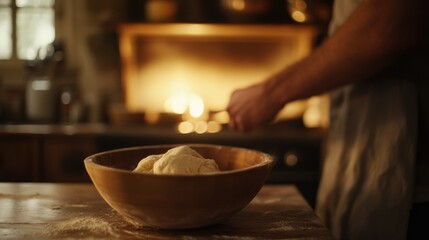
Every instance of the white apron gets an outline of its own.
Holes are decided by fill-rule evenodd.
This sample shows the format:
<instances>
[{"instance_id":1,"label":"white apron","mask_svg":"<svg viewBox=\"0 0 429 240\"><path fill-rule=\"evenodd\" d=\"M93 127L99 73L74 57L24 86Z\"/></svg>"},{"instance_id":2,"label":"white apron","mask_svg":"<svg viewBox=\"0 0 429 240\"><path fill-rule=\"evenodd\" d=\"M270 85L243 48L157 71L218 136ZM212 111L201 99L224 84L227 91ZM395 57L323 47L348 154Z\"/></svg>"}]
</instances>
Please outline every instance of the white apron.
<instances>
[{"instance_id":1,"label":"white apron","mask_svg":"<svg viewBox=\"0 0 429 240\"><path fill-rule=\"evenodd\" d=\"M412 204L414 165L416 147L417 121L416 93L413 85L396 76L387 74L380 74L375 81L362 82L344 87L331 93L331 122L329 135L327 141L327 152L317 199L316 212L325 224L329 227L336 238L341 240L348 239L370 240L375 239L406 239L406 234L409 210ZM360 2L356 0L336 0L331 31L333 31L342 24Z\"/></svg>"}]
</instances>

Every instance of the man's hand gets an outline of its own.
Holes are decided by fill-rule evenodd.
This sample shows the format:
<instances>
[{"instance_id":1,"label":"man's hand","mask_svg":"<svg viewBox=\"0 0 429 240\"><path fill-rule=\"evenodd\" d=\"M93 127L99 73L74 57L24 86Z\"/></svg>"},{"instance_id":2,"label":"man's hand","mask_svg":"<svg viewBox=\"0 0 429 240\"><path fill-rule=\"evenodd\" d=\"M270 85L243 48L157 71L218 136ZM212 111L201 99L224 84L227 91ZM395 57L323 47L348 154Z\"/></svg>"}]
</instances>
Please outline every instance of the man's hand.
<instances>
[{"instance_id":1,"label":"man's hand","mask_svg":"<svg viewBox=\"0 0 429 240\"><path fill-rule=\"evenodd\" d=\"M277 104L266 90L264 83L254 85L247 88L236 90L231 96L227 110L230 116L230 126L233 128L242 132L247 132L261 125L269 124L275 117L278 111L281 109L282 105Z\"/></svg>"}]
</instances>

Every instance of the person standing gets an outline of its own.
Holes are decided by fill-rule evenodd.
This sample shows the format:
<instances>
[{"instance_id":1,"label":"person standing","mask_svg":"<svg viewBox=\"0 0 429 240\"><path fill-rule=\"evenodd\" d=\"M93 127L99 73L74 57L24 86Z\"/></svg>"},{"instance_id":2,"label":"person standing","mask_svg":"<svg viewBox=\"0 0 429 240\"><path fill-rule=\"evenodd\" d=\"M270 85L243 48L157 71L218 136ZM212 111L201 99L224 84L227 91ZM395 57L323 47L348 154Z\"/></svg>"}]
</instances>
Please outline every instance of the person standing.
<instances>
[{"instance_id":1,"label":"person standing","mask_svg":"<svg viewBox=\"0 0 429 240\"><path fill-rule=\"evenodd\" d=\"M334 0L333 18L330 24L330 36L308 56L258 84L234 91L231 95L227 110L230 115L230 125L235 129L246 132L271 122L286 103L329 91L331 97L330 122L326 154L316 202L316 212L337 239L415 239L416 234L425 234L425 225L420 218L424 212L429 214L429 149L429 105L428 92L429 72L428 21L425 16L429 3L423 0Z\"/></svg>"}]
</instances>

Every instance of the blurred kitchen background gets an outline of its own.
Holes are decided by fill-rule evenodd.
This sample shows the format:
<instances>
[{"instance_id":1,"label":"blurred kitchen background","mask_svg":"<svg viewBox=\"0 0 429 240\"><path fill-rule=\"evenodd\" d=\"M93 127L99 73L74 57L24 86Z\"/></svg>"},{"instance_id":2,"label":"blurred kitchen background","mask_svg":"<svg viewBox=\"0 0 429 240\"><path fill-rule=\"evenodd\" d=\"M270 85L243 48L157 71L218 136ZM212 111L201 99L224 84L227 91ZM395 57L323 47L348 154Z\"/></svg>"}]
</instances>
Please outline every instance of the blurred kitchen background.
<instances>
[{"instance_id":1,"label":"blurred kitchen background","mask_svg":"<svg viewBox=\"0 0 429 240\"><path fill-rule=\"evenodd\" d=\"M224 111L233 90L261 81L273 73L307 55L324 40L331 15L331 0L85 0L0 0L0 181L84 182L89 180L83 165L83 158L97 152L123 147L175 143L207 143L238 146L265 151L278 159L268 183L292 183L297 185L310 204L314 204L323 152L323 144L328 121L329 108L326 95L317 96L287 104L272 125L244 134L227 129L228 116Z\"/></svg>"}]
</instances>

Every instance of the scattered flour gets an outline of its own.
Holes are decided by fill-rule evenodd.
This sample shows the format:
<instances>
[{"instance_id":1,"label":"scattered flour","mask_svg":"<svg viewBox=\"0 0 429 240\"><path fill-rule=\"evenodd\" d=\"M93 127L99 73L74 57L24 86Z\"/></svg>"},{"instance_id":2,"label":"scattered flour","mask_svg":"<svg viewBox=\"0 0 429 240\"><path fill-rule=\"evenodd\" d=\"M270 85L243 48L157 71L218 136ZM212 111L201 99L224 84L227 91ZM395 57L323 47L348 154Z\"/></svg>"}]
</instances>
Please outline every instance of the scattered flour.
<instances>
[{"instance_id":1,"label":"scattered flour","mask_svg":"<svg viewBox=\"0 0 429 240\"><path fill-rule=\"evenodd\" d=\"M113 226L107 221L101 218L93 217L81 216L83 217L77 217L66 220L53 223L49 224L46 230L49 235L53 237L66 238L72 236L80 239L97 238L107 238L118 237L117 229Z\"/></svg>"},{"instance_id":2,"label":"scattered flour","mask_svg":"<svg viewBox=\"0 0 429 240\"><path fill-rule=\"evenodd\" d=\"M291 222L285 221L277 221L272 223L267 230L267 231L274 232L278 232L293 231L297 230L296 228L292 226Z\"/></svg>"},{"instance_id":3,"label":"scattered flour","mask_svg":"<svg viewBox=\"0 0 429 240\"><path fill-rule=\"evenodd\" d=\"M227 240L225 239L232 240L268 240L264 238L264 239L256 237L240 236L221 235L220 235L213 235L209 236L210 239L223 240ZM204 239L208 237L198 238L190 236L185 236L180 239L185 240L193 240Z\"/></svg>"}]
</instances>

